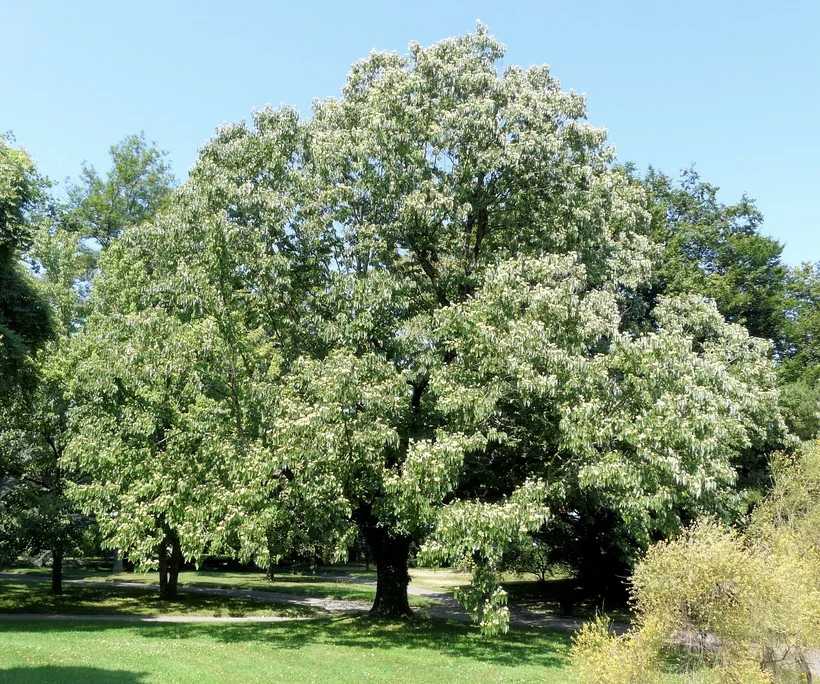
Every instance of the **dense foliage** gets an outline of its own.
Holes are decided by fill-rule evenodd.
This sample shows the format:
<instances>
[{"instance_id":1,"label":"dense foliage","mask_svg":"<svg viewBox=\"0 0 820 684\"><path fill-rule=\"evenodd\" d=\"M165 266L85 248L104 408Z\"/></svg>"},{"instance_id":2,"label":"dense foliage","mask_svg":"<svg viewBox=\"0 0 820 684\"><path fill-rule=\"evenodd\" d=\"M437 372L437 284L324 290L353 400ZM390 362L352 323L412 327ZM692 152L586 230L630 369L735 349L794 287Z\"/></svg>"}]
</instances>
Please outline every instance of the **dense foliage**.
<instances>
[{"instance_id":1,"label":"dense foliage","mask_svg":"<svg viewBox=\"0 0 820 684\"><path fill-rule=\"evenodd\" d=\"M108 542L146 560L226 550L265 563L297 545L339 554L360 529L378 566L377 614L407 614L407 555L416 543L424 560L473 566L474 586L460 595L488 631L505 628L506 609L495 571L504 549L552 516L568 521L604 515L624 554L706 512L730 517L743 507L734 487L742 454L782 433L769 346L723 318L712 304L696 296L658 296L635 333L632 316L637 290L650 274L649 208L643 188L615 164L603 132L584 122L584 98L562 91L546 67L496 69L504 49L480 26L476 33L425 48L411 44L409 56L375 53L353 67L341 98L318 102L309 122L287 109L256 112L251 125L224 126L204 149L188 181L156 219L128 230L104 252L86 330L78 341L70 464L92 476L73 490L85 510L95 512Z\"/></svg>"},{"instance_id":2,"label":"dense foliage","mask_svg":"<svg viewBox=\"0 0 820 684\"><path fill-rule=\"evenodd\" d=\"M38 175L32 161L24 151L13 148L8 140L0 135L0 392L14 391L13 385L22 386L31 382L31 377L26 375L26 360L29 354L43 345L52 333L48 306L37 291L35 283L20 261L21 254L31 241L34 228L31 214L42 200L45 182Z\"/></svg>"},{"instance_id":3,"label":"dense foliage","mask_svg":"<svg viewBox=\"0 0 820 684\"><path fill-rule=\"evenodd\" d=\"M26 387L7 392L0 410L0 448L5 464L0 483L0 548L13 559L21 551L52 554L52 591L62 592L62 558L78 551L92 519L78 510L66 497L66 486L80 475L61 459L68 439L68 411L71 400L68 391L74 335L82 327L87 311L88 290L102 247L120 231L154 214L170 191L171 179L162 160L164 155L135 135L111 149L113 167L104 180L85 168L85 193L73 185L67 201L42 201L36 224L29 225L22 254L28 270L38 277L27 276L46 312L55 335L37 352L27 358L28 379ZM108 239L102 236L99 223L91 219L102 205L116 210L116 219L105 222Z\"/></svg>"},{"instance_id":4,"label":"dense foliage","mask_svg":"<svg viewBox=\"0 0 820 684\"><path fill-rule=\"evenodd\" d=\"M767 592L792 569L784 524L756 522L747 541L704 519L736 524L771 485L768 454L780 449L817 436L820 419L818 264L791 269L781 262L781 245L760 233L762 217L748 197L729 205L690 168L676 182L652 168L644 178L617 164L604 132L586 123L584 97L562 89L547 67L499 67L505 50L480 24L475 33L423 47L412 43L408 54L374 53L353 66L340 97L316 102L309 120L288 108L257 111L250 122L222 127L203 148L187 182L176 191L166 155L139 134L110 147L112 167L104 176L88 165L59 201L24 152L0 143L0 554L47 550L54 556L54 590L59 592L59 559L76 550L91 519L97 522L105 544L159 570L162 597L174 597L181 562L219 553L271 567L288 553L339 559L356 540L365 540L378 569L377 615L407 615L408 560L468 567L473 583L456 594L487 633L506 629L508 614L498 571L503 568L569 569L594 599L610 601L645 548L691 528L682 539L655 547L635 574L634 587L656 597L690 552L709 572L747 572ZM622 663L651 672L671 625L650 619L622 643L594 630L584 633L591 663L606 650L614 673ZM739 650L770 634L731 632ZM812 491L790 475L789 502ZM677 611L679 596L670 593L662 611ZM781 460L774 491L786 491Z\"/></svg>"}]
</instances>

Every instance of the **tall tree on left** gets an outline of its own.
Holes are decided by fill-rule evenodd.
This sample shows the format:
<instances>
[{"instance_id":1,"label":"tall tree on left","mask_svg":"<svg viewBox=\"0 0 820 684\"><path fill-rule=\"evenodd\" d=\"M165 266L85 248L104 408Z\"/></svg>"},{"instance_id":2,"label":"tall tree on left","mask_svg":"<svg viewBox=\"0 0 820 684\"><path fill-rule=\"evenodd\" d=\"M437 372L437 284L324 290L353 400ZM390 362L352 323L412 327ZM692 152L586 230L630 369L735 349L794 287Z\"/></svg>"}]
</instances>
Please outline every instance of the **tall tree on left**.
<instances>
[{"instance_id":1,"label":"tall tree on left","mask_svg":"<svg viewBox=\"0 0 820 684\"><path fill-rule=\"evenodd\" d=\"M46 550L52 553L52 592L62 592L62 558L78 549L92 519L82 513L66 498L66 486L78 476L61 461L67 440L68 380L72 373L72 351L76 343L75 335L84 325L88 295L98 259L119 232L153 214L169 194L173 183L164 154L141 136L131 136L111 148L112 168L103 179L85 165L81 182L69 187L68 200L60 204L53 201L40 213L24 255L31 271L38 273L34 284L48 305L55 335L32 360L31 368L38 381L29 393L18 393L0 408L0 448L10 464L2 503L4 525L0 531L9 552ZM97 218L105 201L111 210L103 232Z\"/></svg>"},{"instance_id":2,"label":"tall tree on left","mask_svg":"<svg viewBox=\"0 0 820 684\"><path fill-rule=\"evenodd\" d=\"M44 347L54 332L54 322L49 305L30 270L25 267L21 256L31 247L38 212L44 201L47 182L38 173L32 160L25 151L12 147L10 139L0 137L0 393L2 397L0 427L0 557L16 554L21 539L30 528L25 517L14 515L19 509L20 484L25 481L25 458L17 447L14 431L8 429L11 415L18 416L20 408L30 402L36 392L38 376L33 356Z\"/></svg>"},{"instance_id":3,"label":"tall tree on left","mask_svg":"<svg viewBox=\"0 0 820 684\"><path fill-rule=\"evenodd\" d=\"M22 386L31 382L26 377L27 362L32 352L43 346L52 333L51 319L48 305L38 293L33 279L20 260L21 254L30 244L32 237L31 213L43 198L45 182L37 172L34 164L25 151L13 148L8 140L0 135L0 395L10 391L13 385Z\"/></svg>"}]
</instances>

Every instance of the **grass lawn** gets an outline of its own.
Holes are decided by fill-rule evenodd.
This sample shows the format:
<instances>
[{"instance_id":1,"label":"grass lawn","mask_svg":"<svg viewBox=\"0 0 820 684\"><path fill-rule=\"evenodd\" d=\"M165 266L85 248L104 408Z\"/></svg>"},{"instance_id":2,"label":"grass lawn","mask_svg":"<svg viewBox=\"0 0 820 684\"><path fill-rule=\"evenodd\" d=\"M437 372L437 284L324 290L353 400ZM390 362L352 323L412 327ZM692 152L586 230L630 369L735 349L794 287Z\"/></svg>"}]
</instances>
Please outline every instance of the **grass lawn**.
<instances>
[{"instance_id":1,"label":"grass lawn","mask_svg":"<svg viewBox=\"0 0 820 684\"><path fill-rule=\"evenodd\" d=\"M417 567L408 570L411 577L411 587L417 587L417 588L450 593L458 586L467 586L471 580L471 576L469 572L456 570L447 568L428 568Z\"/></svg>"},{"instance_id":2,"label":"grass lawn","mask_svg":"<svg viewBox=\"0 0 820 684\"><path fill-rule=\"evenodd\" d=\"M179 578L180 586L229 588L286 593L299 596L349 600L371 603L375 595L375 571L367 572L362 564L346 564L334 566L321 566L313 572L300 572L285 568L275 574L274 581L268 580L262 571L234 570L189 570L181 572ZM567 577L554 577L541 584L532 576L506 573L503 578L503 586L508 592L511 605L523 610L538 614L562 616L561 600L576 592L574 580ZM455 587L470 584L470 573L452 569L411 568L411 587L452 594ZM129 572L114 574L107 570L90 567L66 567L64 574L65 579L83 579L99 581L156 584L158 580L156 572ZM582 619L592 618L598 610L590 601L576 598L573 616ZM607 606L607 613L617 622L629 622L633 617L626 606ZM2 572L42 575L44 580L50 575L50 568L8 568ZM409 599L410 605L416 608L425 608L435 604L435 600L410 594ZM0 597L0 612L5 610ZM0 580L0 593L2 589L4 580Z\"/></svg>"},{"instance_id":3,"label":"grass lawn","mask_svg":"<svg viewBox=\"0 0 820 684\"><path fill-rule=\"evenodd\" d=\"M375 585L356 583L357 579L375 579L375 572L345 572L344 568L330 568L315 574L301 574L285 572L276 575L273 581L268 580L262 572L214 571L180 571L179 586L229 588L278 592L302 596L372 602L375 596ZM64 572L64 579L81 579L110 582L125 582L155 584L159 581L156 572L111 573L106 571L81 568L67 568ZM9 573L42 575L45 581L50 575L50 568L16 568L2 570ZM416 607L431 606L433 602L423 597L409 596L410 605ZM468 582L470 577L466 576L460 583ZM350 580L336 578L347 575ZM434 584L429 588L435 588L439 586ZM441 590L448 590L445 584Z\"/></svg>"},{"instance_id":4,"label":"grass lawn","mask_svg":"<svg viewBox=\"0 0 820 684\"><path fill-rule=\"evenodd\" d=\"M160 601L156 593L140 589L130 589L115 587L96 587L66 584L62 595L53 595L48 592L49 584L45 582L20 582L12 580L0 580L0 613L52 613L75 614L130 615L157 615L236 616L294 617L314 615L318 612L309 607L279 604L247 598L197 594L185 594L176 602Z\"/></svg>"},{"instance_id":5,"label":"grass lawn","mask_svg":"<svg viewBox=\"0 0 820 684\"><path fill-rule=\"evenodd\" d=\"M392 682L532 682L569 684L575 681L567 662L570 634L546 630L512 630L508 635L492 639L482 638L472 626L434 620L387 623L366 618L336 617L304 621L269 623L193 624L140 624L76 622L0 622L0 681L21 682L139 684L174 682Z\"/></svg>"}]
</instances>

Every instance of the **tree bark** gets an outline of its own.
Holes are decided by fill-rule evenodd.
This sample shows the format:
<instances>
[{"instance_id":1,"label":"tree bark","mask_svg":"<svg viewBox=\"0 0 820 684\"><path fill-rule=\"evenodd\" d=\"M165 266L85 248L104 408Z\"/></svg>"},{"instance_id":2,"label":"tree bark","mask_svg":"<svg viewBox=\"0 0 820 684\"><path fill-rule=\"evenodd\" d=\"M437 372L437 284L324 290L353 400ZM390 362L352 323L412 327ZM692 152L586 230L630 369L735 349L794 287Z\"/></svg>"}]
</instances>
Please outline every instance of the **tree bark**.
<instances>
[{"instance_id":1,"label":"tree bark","mask_svg":"<svg viewBox=\"0 0 820 684\"><path fill-rule=\"evenodd\" d=\"M58 595L63 593L62 583L63 565L63 551L60 549L53 549L52 554L51 592Z\"/></svg>"},{"instance_id":2,"label":"tree bark","mask_svg":"<svg viewBox=\"0 0 820 684\"><path fill-rule=\"evenodd\" d=\"M171 538L171 552L168 567L168 575L167 598L173 600L178 599L178 576L182 565L184 561L178 536L174 534Z\"/></svg>"},{"instance_id":3,"label":"tree bark","mask_svg":"<svg viewBox=\"0 0 820 684\"><path fill-rule=\"evenodd\" d=\"M412 615L408 599L407 589L410 579L408 571L408 563L410 547L410 538L405 536L392 536L386 529L374 527L365 531L366 539L377 569L377 587L376 596L369 614L381 617L400 617Z\"/></svg>"},{"instance_id":4,"label":"tree bark","mask_svg":"<svg viewBox=\"0 0 820 684\"><path fill-rule=\"evenodd\" d=\"M119 549L114 549L114 556L112 568L112 573L120 573L124 572L123 560Z\"/></svg>"},{"instance_id":5,"label":"tree bark","mask_svg":"<svg viewBox=\"0 0 820 684\"><path fill-rule=\"evenodd\" d=\"M168 532L166 537L160 546L159 553L160 595L161 600L176 600L178 596L178 577L184 558L181 549L179 538L175 532Z\"/></svg>"},{"instance_id":6,"label":"tree bark","mask_svg":"<svg viewBox=\"0 0 820 684\"><path fill-rule=\"evenodd\" d=\"M168 592L168 555L167 548L164 542L160 544L158 555L159 557L159 573L160 599L165 600L169 599Z\"/></svg>"}]
</instances>

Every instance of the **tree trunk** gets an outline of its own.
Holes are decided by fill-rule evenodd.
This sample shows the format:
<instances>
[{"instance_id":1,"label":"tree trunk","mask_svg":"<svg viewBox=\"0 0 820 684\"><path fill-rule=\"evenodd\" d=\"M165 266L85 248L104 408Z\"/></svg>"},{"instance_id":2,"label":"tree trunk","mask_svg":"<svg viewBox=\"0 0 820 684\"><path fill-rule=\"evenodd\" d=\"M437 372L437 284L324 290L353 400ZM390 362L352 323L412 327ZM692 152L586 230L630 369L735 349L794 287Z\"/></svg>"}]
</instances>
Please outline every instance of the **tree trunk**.
<instances>
[{"instance_id":1,"label":"tree trunk","mask_svg":"<svg viewBox=\"0 0 820 684\"><path fill-rule=\"evenodd\" d=\"M159 557L159 573L160 599L164 600L168 599L168 557L167 548L164 542L160 544L158 555Z\"/></svg>"},{"instance_id":2,"label":"tree trunk","mask_svg":"<svg viewBox=\"0 0 820 684\"><path fill-rule=\"evenodd\" d=\"M370 611L371 615L382 617L399 617L412 615L408 600L407 588L410 580L408 569L410 538L405 536L391 536L386 529L374 527L364 532L377 569L377 589L374 603Z\"/></svg>"},{"instance_id":3,"label":"tree trunk","mask_svg":"<svg viewBox=\"0 0 820 684\"><path fill-rule=\"evenodd\" d=\"M124 572L124 567L122 557L119 549L114 549L114 556L112 568L112 573L120 573Z\"/></svg>"},{"instance_id":4,"label":"tree trunk","mask_svg":"<svg viewBox=\"0 0 820 684\"><path fill-rule=\"evenodd\" d=\"M63 593L62 584L63 556L63 551L54 549L52 552L53 556L52 561L51 586L51 593L59 595Z\"/></svg>"},{"instance_id":5,"label":"tree trunk","mask_svg":"<svg viewBox=\"0 0 820 684\"><path fill-rule=\"evenodd\" d=\"M184 560L181 550L179 538L174 534L171 538L171 551L168 568L168 572L167 599L174 600L178 598L178 576Z\"/></svg>"}]
</instances>

